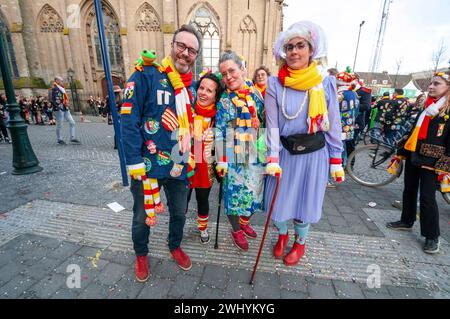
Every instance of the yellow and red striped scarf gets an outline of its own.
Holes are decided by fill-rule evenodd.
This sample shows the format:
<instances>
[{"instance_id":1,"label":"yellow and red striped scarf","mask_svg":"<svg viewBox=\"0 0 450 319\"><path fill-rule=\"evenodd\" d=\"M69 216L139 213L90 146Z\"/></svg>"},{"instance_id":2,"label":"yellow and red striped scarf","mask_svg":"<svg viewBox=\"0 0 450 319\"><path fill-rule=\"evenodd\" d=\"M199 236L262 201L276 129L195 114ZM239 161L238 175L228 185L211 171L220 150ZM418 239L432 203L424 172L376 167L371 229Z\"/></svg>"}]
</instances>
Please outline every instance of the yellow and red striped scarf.
<instances>
[{"instance_id":1,"label":"yellow and red striped scarf","mask_svg":"<svg viewBox=\"0 0 450 319\"><path fill-rule=\"evenodd\" d=\"M322 84L323 78L315 60L308 68L300 70L295 70L288 67L286 63L279 71L278 77L281 84L286 87L301 91L307 91L309 95L308 122L309 134L315 133L319 131L329 131L329 126L328 113L324 89Z\"/></svg>"},{"instance_id":2,"label":"yellow and red striped scarf","mask_svg":"<svg viewBox=\"0 0 450 319\"><path fill-rule=\"evenodd\" d=\"M236 121L237 128L235 134L235 139L234 143L235 153L237 154L241 153L241 149L240 144L243 142L248 142L253 141L253 134L251 134L252 123L251 122L252 117L257 117L256 107L256 103L253 97L254 93L254 87L250 81L246 81L242 90L238 90L234 91L227 90L229 97L233 103L236 107L237 115L237 123Z\"/></svg>"},{"instance_id":3,"label":"yellow and red striped scarf","mask_svg":"<svg viewBox=\"0 0 450 319\"><path fill-rule=\"evenodd\" d=\"M418 140L425 140L427 136L428 128L431 117L427 115L427 109L431 107L436 107L441 111L446 101L446 97L443 97L437 101L431 98L428 99L425 106L425 110L421 113L414 129L407 141L404 148L409 151L414 152L416 151Z\"/></svg>"},{"instance_id":4,"label":"yellow and red striped scarf","mask_svg":"<svg viewBox=\"0 0 450 319\"><path fill-rule=\"evenodd\" d=\"M164 71L167 75L175 91L175 101L177 114L179 125L179 129L178 138L180 150L183 153L190 150L191 138L191 125L193 122L190 98L187 88L189 85L183 81L182 77L174 66L171 56L162 59L162 64ZM192 71L189 73L192 84Z\"/></svg>"}]
</instances>

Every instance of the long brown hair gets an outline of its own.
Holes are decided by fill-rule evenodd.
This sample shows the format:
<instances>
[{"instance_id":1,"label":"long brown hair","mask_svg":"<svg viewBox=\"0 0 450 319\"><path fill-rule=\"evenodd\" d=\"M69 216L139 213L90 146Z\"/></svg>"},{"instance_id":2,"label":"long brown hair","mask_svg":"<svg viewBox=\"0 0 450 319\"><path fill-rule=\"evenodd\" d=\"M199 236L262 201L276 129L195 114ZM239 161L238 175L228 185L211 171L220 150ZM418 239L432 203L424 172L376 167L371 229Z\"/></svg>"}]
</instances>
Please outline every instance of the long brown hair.
<instances>
[{"instance_id":1,"label":"long brown hair","mask_svg":"<svg viewBox=\"0 0 450 319\"><path fill-rule=\"evenodd\" d=\"M446 94L445 95L446 101L440 113L441 115L446 114L450 114L450 70L449 70L445 72L439 72L434 75L437 76L443 79L447 84L449 88Z\"/></svg>"}]
</instances>

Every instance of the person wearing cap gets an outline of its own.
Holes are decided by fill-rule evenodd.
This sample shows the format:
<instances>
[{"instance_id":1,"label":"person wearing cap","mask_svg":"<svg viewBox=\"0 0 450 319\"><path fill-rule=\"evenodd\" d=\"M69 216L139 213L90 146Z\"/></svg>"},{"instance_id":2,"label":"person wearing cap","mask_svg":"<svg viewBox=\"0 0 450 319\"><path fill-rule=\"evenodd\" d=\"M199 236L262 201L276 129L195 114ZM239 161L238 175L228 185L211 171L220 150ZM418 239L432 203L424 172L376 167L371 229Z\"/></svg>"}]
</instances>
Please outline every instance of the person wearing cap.
<instances>
[{"instance_id":1,"label":"person wearing cap","mask_svg":"<svg viewBox=\"0 0 450 319\"><path fill-rule=\"evenodd\" d=\"M215 146L217 163L216 170L220 176L224 176L222 184L224 203L224 211L232 227L231 238L238 249L246 251L250 248L247 239L255 239L258 235L250 225L250 221L254 214L263 211L264 167L257 154L257 141L260 130L264 125L263 111L264 107L263 97L250 80L246 80L245 76L246 72L245 63L241 57L233 51L227 50L219 57L219 69L226 89L217 104L215 139Z\"/></svg>"},{"instance_id":2,"label":"person wearing cap","mask_svg":"<svg viewBox=\"0 0 450 319\"><path fill-rule=\"evenodd\" d=\"M278 76L269 77L265 103L267 126L267 143L268 153L266 173L273 176L282 175L276 200L273 210L272 219L279 233L278 240L272 252L275 258L284 260L284 265L295 266L305 253L305 245L310 225L319 222L329 175L337 182L342 182L344 178L342 159L343 145L341 139L341 122L335 77L328 76L327 72L318 65L317 60L326 56L327 44L325 35L321 27L311 22L302 21L294 24L278 36L274 48L274 54L280 67ZM269 211L277 181L270 177L266 179L265 198L265 209ZM285 249L288 242L288 224L291 220L294 225L294 244L285 257Z\"/></svg>"},{"instance_id":3,"label":"person wearing cap","mask_svg":"<svg viewBox=\"0 0 450 319\"><path fill-rule=\"evenodd\" d=\"M392 174L397 174L400 161L405 160L404 186L402 211L400 220L387 223L387 227L391 229L411 231L417 217L417 197L420 191L420 231L425 240L423 247L425 253L433 254L439 252L440 241L439 212L436 200L436 185L440 184L440 188L443 193L450 192L450 72L441 72L434 75L428 89L428 98L425 104L425 108L417 119L414 129L404 144L400 147L388 166L388 171Z\"/></svg>"}]
</instances>

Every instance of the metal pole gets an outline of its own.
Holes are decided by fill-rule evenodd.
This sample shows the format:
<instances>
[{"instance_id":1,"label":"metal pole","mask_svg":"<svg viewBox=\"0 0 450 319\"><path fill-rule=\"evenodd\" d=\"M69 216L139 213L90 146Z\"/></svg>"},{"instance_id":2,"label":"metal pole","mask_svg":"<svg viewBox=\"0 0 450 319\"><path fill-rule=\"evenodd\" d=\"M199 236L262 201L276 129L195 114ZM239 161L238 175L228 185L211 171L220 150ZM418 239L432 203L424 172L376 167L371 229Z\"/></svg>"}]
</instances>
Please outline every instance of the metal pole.
<instances>
[{"instance_id":1,"label":"metal pole","mask_svg":"<svg viewBox=\"0 0 450 319\"><path fill-rule=\"evenodd\" d=\"M94 0L95 11L96 17L97 26L99 33L100 42L102 53L102 59L105 71L105 74L107 81L109 103L113 117L113 121L115 133L116 143L117 143L120 162L122 178L123 182L123 186L129 186L125 161L125 157L123 148L121 130L119 123L118 115L116 105L115 96L113 88L113 84L111 72L110 67L110 61L106 43L106 38L103 21L103 14L101 4L101 0Z\"/></svg>"},{"instance_id":2,"label":"metal pole","mask_svg":"<svg viewBox=\"0 0 450 319\"><path fill-rule=\"evenodd\" d=\"M361 29L365 22L366 21L362 21L359 28L359 32L358 36L357 45L356 49L355 54L354 62L352 71L355 72L355 68L357 57L359 46L360 39Z\"/></svg>"},{"instance_id":3,"label":"metal pole","mask_svg":"<svg viewBox=\"0 0 450 319\"><path fill-rule=\"evenodd\" d=\"M7 103L6 108L9 114L9 120L6 126L9 128L12 141L13 153L13 165L14 169L12 173L14 175L32 174L43 170L43 168L39 166L39 162L32 148L27 132L27 127L24 120L19 116L20 109L17 103L11 78L11 74L6 53L6 48L3 38L0 33L0 64L3 82L7 99Z\"/></svg>"}]
</instances>

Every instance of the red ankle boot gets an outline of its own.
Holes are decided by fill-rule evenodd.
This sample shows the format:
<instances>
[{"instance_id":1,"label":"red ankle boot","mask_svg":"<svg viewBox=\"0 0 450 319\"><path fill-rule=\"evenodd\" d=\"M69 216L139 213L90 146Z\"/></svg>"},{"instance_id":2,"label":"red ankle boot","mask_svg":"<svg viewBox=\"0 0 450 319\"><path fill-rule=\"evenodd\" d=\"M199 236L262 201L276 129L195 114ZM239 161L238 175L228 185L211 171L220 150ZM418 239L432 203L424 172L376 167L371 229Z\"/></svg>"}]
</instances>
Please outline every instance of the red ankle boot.
<instances>
[{"instance_id":1,"label":"red ankle boot","mask_svg":"<svg viewBox=\"0 0 450 319\"><path fill-rule=\"evenodd\" d=\"M288 240L288 234L282 235L284 234L279 234L279 237L277 242L275 246L274 247L273 253L275 258L277 259L281 259L284 255L285 250Z\"/></svg>"},{"instance_id":2,"label":"red ankle boot","mask_svg":"<svg viewBox=\"0 0 450 319\"><path fill-rule=\"evenodd\" d=\"M147 256L136 256L135 271L135 276L137 281L140 282L145 282L148 280L149 276L148 261Z\"/></svg>"},{"instance_id":3,"label":"red ankle boot","mask_svg":"<svg viewBox=\"0 0 450 319\"><path fill-rule=\"evenodd\" d=\"M293 246L289 253L285 256L284 260L284 264L288 266L295 266L299 261L304 254L305 250L305 244L302 245L295 241Z\"/></svg>"}]
</instances>

